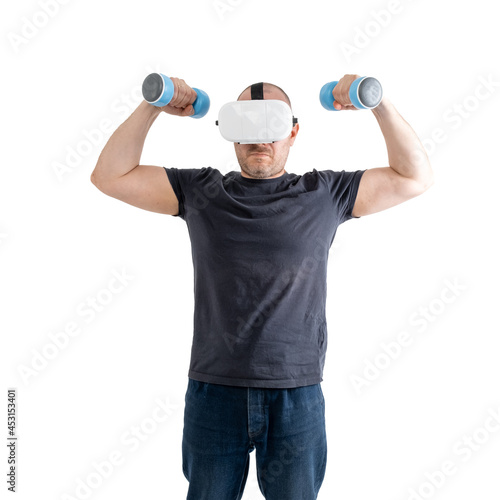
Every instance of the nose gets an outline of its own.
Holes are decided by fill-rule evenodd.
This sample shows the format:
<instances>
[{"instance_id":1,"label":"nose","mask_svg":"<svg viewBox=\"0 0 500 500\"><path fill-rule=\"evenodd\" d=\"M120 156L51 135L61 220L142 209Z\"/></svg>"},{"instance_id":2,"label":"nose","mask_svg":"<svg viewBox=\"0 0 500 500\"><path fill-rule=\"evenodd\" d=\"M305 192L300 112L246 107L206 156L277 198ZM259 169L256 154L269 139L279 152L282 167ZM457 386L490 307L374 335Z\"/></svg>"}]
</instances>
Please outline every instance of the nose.
<instances>
[{"instance_id":1,"label":"nose","mask_svg":"<svg viewBox=\"0 0 500 500\"><path fill-rule=\"evenodd\" d=\"M270 154L270 148L263 146L265 147L260 146L256 146L253 148L251 148L250 153L265 153Z\"/></svg>"}]
</instances>

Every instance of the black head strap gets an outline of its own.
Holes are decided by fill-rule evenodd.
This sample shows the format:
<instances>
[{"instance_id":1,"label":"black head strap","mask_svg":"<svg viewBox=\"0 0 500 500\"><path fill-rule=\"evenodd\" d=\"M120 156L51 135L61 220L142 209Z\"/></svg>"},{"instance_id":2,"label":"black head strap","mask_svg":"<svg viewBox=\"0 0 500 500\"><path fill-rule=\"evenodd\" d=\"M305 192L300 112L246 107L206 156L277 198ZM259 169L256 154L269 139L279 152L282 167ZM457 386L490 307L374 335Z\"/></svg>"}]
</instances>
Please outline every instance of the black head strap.
<instances>
[{"instance_id":1,"label":"black head strap","mask_svg":"<svg viewBox=\"0 0 500 500\"><path fill-rule=\"evenodd\" d=\"M260 100L264 99L263 84L263 82L259 82L252 85L251 86L251 100L260 99Z\"/></svg>"},{"instance_id":2,"label":"black head strap","mask_svg":"<svg viewBox=\"0 0 500 500\"><path fill-rule=\"evenodd\" d=\"M263 100L264 98L263 86L264 82L260 82L251 85L251 99L254 100ZM293 117L292 125L294 126L298 121L297 117Z\"/></svg>"}]
</instances>

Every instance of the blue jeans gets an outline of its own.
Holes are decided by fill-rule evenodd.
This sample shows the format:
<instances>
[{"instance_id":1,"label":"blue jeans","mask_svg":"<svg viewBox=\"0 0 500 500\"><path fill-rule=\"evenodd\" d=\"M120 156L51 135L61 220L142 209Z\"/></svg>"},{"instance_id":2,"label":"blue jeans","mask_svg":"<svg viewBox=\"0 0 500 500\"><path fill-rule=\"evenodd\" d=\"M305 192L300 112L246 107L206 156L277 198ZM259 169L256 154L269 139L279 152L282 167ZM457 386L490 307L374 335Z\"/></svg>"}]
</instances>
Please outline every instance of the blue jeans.
<instances>
[{"instance_id":1,"label":"blue jeans","mask_svg":"<svg viewBox=\"0 0 500 500\"><path fill-rule=\"evenodd\" d=\"M290 389L267 389L226 386L200 382L189 379L185 400L184 428L182 446L184 474L189 482L187 500L238 500L242 497L249 470L249 453L255 449L258 484L266 500L315 500L325 475L327 454L325 422L325 402L320 384Z\"/></svg>"}]
</instances>

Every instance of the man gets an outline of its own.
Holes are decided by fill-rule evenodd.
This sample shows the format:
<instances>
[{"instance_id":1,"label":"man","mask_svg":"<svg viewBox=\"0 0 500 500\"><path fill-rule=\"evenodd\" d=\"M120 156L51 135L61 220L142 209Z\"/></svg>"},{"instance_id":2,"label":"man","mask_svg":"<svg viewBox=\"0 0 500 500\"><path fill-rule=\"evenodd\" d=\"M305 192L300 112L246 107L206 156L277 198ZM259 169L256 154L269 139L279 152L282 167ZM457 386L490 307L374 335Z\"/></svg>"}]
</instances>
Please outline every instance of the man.
<instances>
[{"instance_id":1,"label":"man","mask_svg":"<svg viewBox=\"0 0 500 500\"><path fill-rule=\"evenodd\" d=\"M140 208L185 219L192 243L195 285L194 332L185 409L183 439L183 471L189 482L188 500L225 500L242 498L249 467L249 453L255 448L259 487L267 500L312 500L316 498L326 471L326 439L323 396L321 386L327 341L325 313L327 256L339 223L387 209L423 193L434 182L431 168L420 140L385 96L373 111L387 144L389 166L351 172L313 169L302 176L285 171L286 160L300 128L297 122L287 138L273 143L234 144L241 171L222 175L216 168L176 169L139 164L147 132L160 112L180 116L192 116L196 92L181 79L173 78L175 94L168 105L159 109L144 101L109 139L90 178L103 193ZM333 90L336 109L354 109L349 98L349 85L359 76L346 74ZM291 102L280 88L267 83L262 86L263 98ZM251 86L241 93L239 100L251 100Z\"/></svg>"}]
</instances>

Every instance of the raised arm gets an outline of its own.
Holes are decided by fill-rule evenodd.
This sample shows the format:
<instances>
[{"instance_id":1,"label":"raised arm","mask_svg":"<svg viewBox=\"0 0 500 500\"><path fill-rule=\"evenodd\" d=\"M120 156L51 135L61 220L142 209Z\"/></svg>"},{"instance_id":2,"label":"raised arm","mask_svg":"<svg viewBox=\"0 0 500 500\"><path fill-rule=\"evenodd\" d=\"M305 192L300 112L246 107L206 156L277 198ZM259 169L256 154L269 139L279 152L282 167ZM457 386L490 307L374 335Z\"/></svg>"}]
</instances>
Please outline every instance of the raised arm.
<instances>
[{"instance_id":1,"label":"raised arm","mask_svg":"<svg viewBox=\"0 0 500 500\"><path fill-rule=\"evenodd\" d=\"M162 111L172 115L181 116L189 116L195 113L192 104L196 98L196 92L182 80L172 77L175 89L173 97L169 104L161 108L156 107L143 100L125 122L121 124L108 140L100 155L97 163L91 175L91 182L101 191L110 196L142 209L163 214L176 215L178 211L178 201L173 190L163 167L148 165L140 165L140 159L147 134L151 126Z\"/></svg>"},{"instance_id":2,"label":"raised arm","mask_svg":"<svg viewBox=\"0 0 500 500\"><path fill-rule=\"evenodd\" d=\"M409 124L402 117L391 102L384 96L378 106L372 110L379 124L387 146L389 167L367 169L361 178L355 203L352 212L352 216L359 217L375 213L394 206L422 194L433 184L433 173L425 150L420 140ZM345 75L335 88L333 93L337 109L356 109L350 104L349 93L350 85L359 75Z\"/></svg>"}]
</instances>

